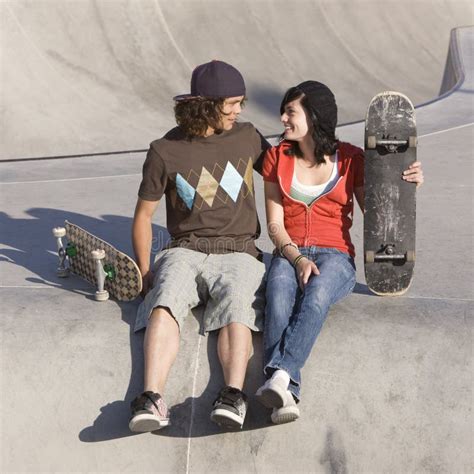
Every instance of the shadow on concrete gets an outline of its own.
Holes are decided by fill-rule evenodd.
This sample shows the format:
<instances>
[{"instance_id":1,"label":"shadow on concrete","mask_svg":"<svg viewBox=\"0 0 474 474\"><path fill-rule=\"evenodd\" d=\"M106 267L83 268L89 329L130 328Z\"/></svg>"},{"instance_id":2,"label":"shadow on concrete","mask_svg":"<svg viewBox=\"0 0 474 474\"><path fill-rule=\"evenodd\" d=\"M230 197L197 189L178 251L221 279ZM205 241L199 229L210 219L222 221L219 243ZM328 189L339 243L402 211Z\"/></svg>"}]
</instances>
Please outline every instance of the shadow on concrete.
<instances>
[{"instance_id":1,"label":"shadow on concrete","mask_svg":"<svg viewBox=\"0 0 474 474\"><path fill-rule=\"evenodd\" d=\"M58 209L32 208L25 212L29 217L21 219L10 218L5 212L0 213L1 243L8 247L1 250L0 261L7 261L24 268L37 276L24 278L27 282L37 285L52 286L83 295L92 300L94 287L73 274L67 279L58 278L56 274L57 261L55 240L52 234L52 228L63 225L64 220L70 221L88 230L128 254L133 254L130 235L132 218L115 215L105 215L98 218ZM143 378L143 331L135 334L134 327L136 311L141 300L131 302L114 302L121 310L123 322L129 326L131 369L130 380L123 400L116 400L100 408L100 413L90 426L85 427L79 434L79 439L83 442L90 443L122 438L136 435L128 429L131 401L142 390ZM200 337L207 338L207 355L209 378L207 385L198 397L190 396L181 403L171 407L171 427L155 433L160 436L181 438L214 436L222 433L222 429L209 420L213 402L224 383L223 376L217 353L217 331L204 337L201 318L202 314L198 307L193 313L200 326ZM249 397L249 407L243 431L253 430L271 426L270 411L259 404L253 396L257 389L263 382L262 367L262 344L261 335L254 334L253 339L254 352L249 362L245 390ZM168 236L166 229L160 226L153 225L153 235ZM366 286L358 283L353 291L359 294L371 294ZM269 265L272 255L264 251L264 262Z\"/></svg>"},{"instance_id":2,"label":"shadow on concrete","mask_svg":"<svg viewBox=\"0 0 474 474\"><path fill-rule=\"evenodd\" d=\"M37 276L26 276L25 281L31 284L51 286L82 295L89 299L93 300L94 287L77 276L72 274L67 278L59 278L55 272L58 263L56 241L52 234L53 227L62 226L65 220L75 223L101 238L127 254L132 255L131 234L132 218L115 215L105 215L98 218L57 209L33 208L26 211L28 218L20 219L11 218L4 212L0 212L0 227L2 231L0 243L8 247L1 250L0 261L7 261L25 269ZM131 302L120 302L112 300L121 310L122 321L130 327L131 376L125 399L112 402L101 408L101 413L91 426L81 431L79 438L86 442L101 441L133 435L128 429L128 422L130 402L142 388L143 378L143 333L135 334L133 330L135 321L136 311L141 299ZM155 242L166 240L168 235L165 228L153 224L153 232Z\"/></svg>"},{"instance_id":3,"label":"shadow on concrete","mask_svg":"<svg viewBox=\"0 0 474 474\"><path fill-rule=\"evenodd\" d=\"M352 293L357 294L369 296L378 296L371 292L366 284L358 283L356 283Z\"/></svg>"},{"instance_id":4,"label":"shadow on concrete","mask_svg":"<svg viewBox=\"0 0 474 474\"><path fill-rule=\"evenodd\" d=\"M143 377L143 342L144 330L134 334L133 329L137 304L119 304L122 310L122 320L130 326L131 373L130 380L124 399L112 402L100 408L100 413L92 425L84 428L79 434L79 438L82 442L91 443L123 438L142 434L131 432L128 427L128 423L130 415L130 403L136 395L142 391ZM219 391L224 385L223 376L217 353L217 331L203 336L201 328L199 336L207 339L207 359L209 366L208 371L210 375L207 385L199 396L186 398L183 402L170 407L170 415L171 427L152 433L157 436L180 438L194 438L220 435L224 431L210 420L210 414L213 403ZM263 383L262 364L262 340L261 335L254 334L253 339L254 352L249 362L244 390L249 396L249 406L243 431L248 431L270 426L270 411L258 404L253 395L259 386ZM198 306L192 313L202 329L202 312Z\"/></svg>"},{"instance_id":5,"label":"shadow on concrete","mask_svg":"<svg viewBox=\"0 0 474 474\"><path fill-rule=\"evenodd\" d=\"M28 217L20 219L11 218L4 212L0 213L0 226L3 230L0 240L7 248L2 249L0 259L24 268L36 276L29 276L24 279L31 284L52 286L83 295L92 300L94 288L88 283L73 275L65 279L58 278L56 274L57 261L55 240L52 234L52 228L63 225L65 219L88 230L128 254L133 254L130 235L132 218L115 215L105 215L98 218L58 209L32 208L25 212ZM142 390L143 378L143 332L133 333L136 311L140 301L132 302L115 302L122 312L122 321L129 326L131 369L130 380L123 400L116 400L100 408L100 412L91 425L84 428L79 434L79 440L87 443L118 439L136 435L128 429L131 401ZM201 311L198 309L192 313L199 323L201 337L207 337L207 358L210 376L207 385L199 396L186 398L183 402L171 407L171 427L155 433L160 436L181 438L214 436L222 433L222 429L209 420L213 402L224 383L222 371L217 354L217 333L202 336ZM261 335L254 335L253 340L254 352L249 362L245 390L249 397L249 407L243 431L248 431L270 426L270 411L259 404L254 397L254 393L263 382L262 367L262 346ZM166 229L160 226L153 225L153 235L168 236ZM357 284L353 292L361 294L371 294L365 285ZM268 267L272 257L271 254L264 252L264 261Z\"/></svg>"},{"instance_id":6,"label":"shadow on concrete","mask_svg":"<svg viewBox=\"0 0 474 474\"><path fill-rule=\"evenodd\" d=\"M219 435L229 430L222 429L210 420L213 403L217 396L219 391L225 384L217 352L217 343L218 331L206 335L207 341L207 360L209 364L209 377L207 385L199 396L186 398L184 402L171 407L171 426L165 430L154 433L160 436L182 438L195 438ZM253 354L249 360L244 391L248 397L248 409L244 425L241 432L259 429L270 425L270 411L259 404L254 397L256 390L264 382L263 373L262 335L253 333Z\"/></svg>"},{"instance_id":7,"label":"shadow on concrete","mask_svg":"<svg viewBox=\"0 0 474 474\"><path fill-rule=\"evenodd\" d=\"M74 276L64 279L57 278L56 269L58 261L56 243L51 231L54 227L63 226L65 219L84 228L129 255L133 255L131 240L131 232L132 218L115 215L104 215L98 218L58 209L32 208L24 212L30 217L18 219L9 217L5 212L0 212L0 227L2 231L0 238L0 243L9 248L0 249L0 261L7 261L25 269L39 277L27 277L26 281L37 284L43 283L50 286L63 287L73 292L77 288L91 288L89 284ZM165 228L157 225L153 225L154 241L158 244L168 239L168 234ZM158 251L154 242L153 250Z\"/></svg>"},{"instance_id":8,"label":"shadow on concrete","mask_svg":"<svg viewBox=\"0 0 474 474\"><path fill-rule=\"evenodd\" d=\"M104 441L134 436L140 433L134 433L129 430L128 425L130 414L130 402L142 391L144 372L143 349L143 341L144 331L134 332L135 317L137 308L141 301L141 297L139 300L131 303L117 303L122 311L122 321L129 325L131 368L130 378L124 399L111 402L100 408L100 413L90 426L84 428L79 434L79 439L83 442L87 443Z\"/></svg>"},{"instance_id":9,"label":"shadow on concrete","mask_svg":"<svg viewBox=\"0 0 474 474\"><path fill-rule=\"evenodd\" d=\"M335 473L340 474L345 474L348 472L346 451L341 436L331 425L327 430L325 440L324 450L323 450L319 459L320 464L324 467L324 471L331 474Z\"/></svg>"}]
</instances>

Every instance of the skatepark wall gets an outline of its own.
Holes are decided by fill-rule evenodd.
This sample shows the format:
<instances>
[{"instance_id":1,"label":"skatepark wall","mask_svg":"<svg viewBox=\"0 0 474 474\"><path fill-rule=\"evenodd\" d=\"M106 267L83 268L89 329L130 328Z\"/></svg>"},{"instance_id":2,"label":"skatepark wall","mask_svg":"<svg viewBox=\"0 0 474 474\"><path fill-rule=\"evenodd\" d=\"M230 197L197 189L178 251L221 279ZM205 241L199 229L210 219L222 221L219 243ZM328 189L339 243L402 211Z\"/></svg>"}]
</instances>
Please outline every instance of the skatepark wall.
<instances>
[{"instance_id":1,"label":"skatepark wall","mask_svg":"<svg viewBox=\"0 0 474 474\"><path fill-rule=\"evenodd\" d=\"M453 29L451 32L447 59L439 95L442 96L452 91L461 85L465 77L463 64L460 56L458 35L459 33L459 29Z\"/></svg>"},{"instance_id":2,"label":"skatepark wall","mask_svg":"<svg viewBox=\"0 0 474 474\"><path fill-rule=\"evenodd\" d=\"M246 78L249 102L241 118L252 121L266 135L280 133L278 113L280 99L288 87L306 79L316 79L329 85L336 95L339 107L339 124L363 119L370 98L382 90L396 90L407 94L416 105L431 100L457 80L454 52L448 57L449 71L443 76L451 28L472 22L473 10L470 2L461 0L422 0L286 1L216 0L167 2L158 0L114 1L97 0L45 1L7 0L0 4L1 23L2 115L0 160L83 154L106 153L145 148L174 124L172 96L189 90L189 77L194 66L211 59L221 59L237 66Z\"/></svg>"}]
</instances>

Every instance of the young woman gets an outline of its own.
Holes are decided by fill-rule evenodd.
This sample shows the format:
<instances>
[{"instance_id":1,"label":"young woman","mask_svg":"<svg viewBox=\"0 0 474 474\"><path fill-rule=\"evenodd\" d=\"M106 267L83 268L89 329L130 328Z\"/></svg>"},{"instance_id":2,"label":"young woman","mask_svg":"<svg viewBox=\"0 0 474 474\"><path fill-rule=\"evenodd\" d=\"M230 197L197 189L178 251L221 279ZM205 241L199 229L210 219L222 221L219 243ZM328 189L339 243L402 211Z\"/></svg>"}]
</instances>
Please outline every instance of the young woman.
<instances>
[{"instance_id":1,"label":"young woman","mask_svg":"<svg viewBox=\"0 0 474 474\"><path fill-rule=\"evenodd\" d=\"M306 81L288 90L282 101L280 110L284 131L280 144L267 151L263 167L268 230L276 249L267 277L264 341L264 371L268 381L257 391L256 397L266 406L273 408L272 421L278 423L293 421L300 416L296 402L300 400L301 370L310 353L328 313L329 307L352 292L355 282L354 248L349 231L352 223L354 196L363 211L364 197L364 156L362 150L348 143L339 142L336 137L337 111L335 97L328 87L316 81ZM403 174L402 179L419 185L424 181L420 163L415 161Z\"/></svg>"}]
</instances>

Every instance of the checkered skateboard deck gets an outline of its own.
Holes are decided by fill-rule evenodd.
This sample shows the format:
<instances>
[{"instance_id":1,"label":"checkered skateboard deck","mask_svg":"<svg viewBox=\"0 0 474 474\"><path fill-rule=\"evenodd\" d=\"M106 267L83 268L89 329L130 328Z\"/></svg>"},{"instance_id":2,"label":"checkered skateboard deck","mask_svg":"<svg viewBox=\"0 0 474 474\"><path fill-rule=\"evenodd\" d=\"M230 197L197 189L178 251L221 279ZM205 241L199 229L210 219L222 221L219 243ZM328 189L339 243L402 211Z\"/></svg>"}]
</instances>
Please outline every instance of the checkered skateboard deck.
<instances>
[{"instance_id":1,"label":"checkered skateboard deck","mask_svg":"<svg viewBox=\"0 0 474 474\"><path fill-rule=\"evenodd\" d=\"M142 289L142 278L138 267L132 258L119 251L111 245L82 228L65 220L65 229L67 241L67 247L65 251L69 262L69 270L90 283L97 286L98 282L96 271L96 262L92 256L93 251L100 250L106 253L103 262L103 267L106 274L104 288L113 297L120 301L131 301L138 297Z\"/></svg>"}]
</instances>

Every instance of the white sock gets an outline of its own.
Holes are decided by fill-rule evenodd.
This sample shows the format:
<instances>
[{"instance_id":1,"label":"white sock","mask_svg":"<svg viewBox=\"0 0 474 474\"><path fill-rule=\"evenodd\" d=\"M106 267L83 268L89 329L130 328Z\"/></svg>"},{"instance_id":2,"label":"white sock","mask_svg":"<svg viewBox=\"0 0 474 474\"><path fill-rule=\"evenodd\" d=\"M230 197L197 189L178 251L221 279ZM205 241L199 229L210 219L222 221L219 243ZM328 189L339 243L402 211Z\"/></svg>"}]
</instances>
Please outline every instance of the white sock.
<instances>
[{"instance_id":1,"label":"white sock","mask_svg":"<svg viewBox=\"0 0 474 474\"><path fill-rule=\"evenodd\" d=\"M279 369L274 372L272 376L272 380L278 380L285 384L285 387L288 387L290 382L290 378L289 374L285 371L281 369Z\"/></svg>"}]
</instances>

